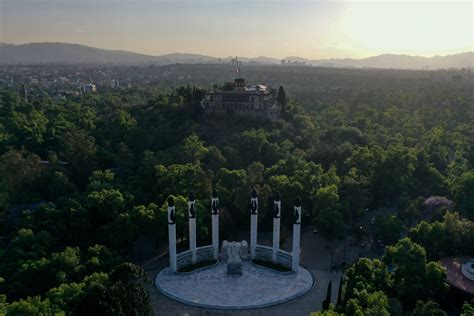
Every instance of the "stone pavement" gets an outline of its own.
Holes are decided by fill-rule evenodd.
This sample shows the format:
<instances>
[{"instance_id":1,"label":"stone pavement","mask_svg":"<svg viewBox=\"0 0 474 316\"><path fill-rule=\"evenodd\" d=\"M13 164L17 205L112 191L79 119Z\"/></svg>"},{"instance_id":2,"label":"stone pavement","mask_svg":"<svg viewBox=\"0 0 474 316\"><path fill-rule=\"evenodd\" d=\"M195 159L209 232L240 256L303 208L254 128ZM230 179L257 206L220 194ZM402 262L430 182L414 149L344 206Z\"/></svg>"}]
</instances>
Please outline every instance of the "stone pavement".
<instances>
[{"instance_id":1,"label":"stone pavement","mask_svg":"<svg viewBox=\"0 0 474 316\"><path fill-rule=\"evenodd\" d=\"M155 315L175 316L219 316L224 315L247 316L266 316L281 315L306 316L313 311L321 310L322 301L325 299L328 283L332 280L332 303L336 302L340 278L342 274L341 270L334 272L329 272L331 253L326 246L326 242L317 235L313 235L310 230L306 230L301 237L301 265L307 269L313 274L315 281L315 285L310 291L298 298L282 304L270 307L248 310L241 310L231 311L211 309L206 309L183 304L166 297L159 292L154 285L154 280L156 276L168 263L168 259L167 255L147 262L143 267L149 273L151 281L147 286L150 294L151 302ZM347 263L351 263L360 256L365 256L374 257L375 255L370 253L356 245L351 245L348 241L344 250L344 243L340 243L333 252L333 261L336 261L338 251L341 262L344 256ZM266 240L259 240L259 244L266 244ZM287 245L291 244L291 240L287 240Z\"/></svg>"},{"instance_id":2,"label":"stone pavement","mask_svg":"<svg viewBox=\"0 0 474 316\"><path fill-rule=\"evenodd\" d=\"M313 287L313 276L305 269L300 267L298 274L292 273L281 273L268 268L260 267L248 262L242 262L242 276L227 275L227 268L225 262L221 264L188 274L174 274L167 267L156 276L155 283L160 292L179 301L203 307L212 308L244 309L264 307L288 301L302 295Z\"/></svg>"},{"instance_id":3,"label":"stone pavement","mask_svg":"<svg viewBox=\"0 0 474 316\"><path fill-rule=\"evenodd\" d=\"M152 282L147 285L151 298L151 302L155 315L175 316L219 316L223 315L248 316L268 316L279 315L308 316L310 312L321 309L321 302L325 299L328 283L332 279L332 300L335 302L340 278L340 273L332 273L315 270L311 271L317 280L319 280L311 290L302 296L288 302L270 307L247 310L221 310L200 308L183 304L162 295L154 286ZM255 293L256 296L261 293Z\"/></svg>"}]
</instances>

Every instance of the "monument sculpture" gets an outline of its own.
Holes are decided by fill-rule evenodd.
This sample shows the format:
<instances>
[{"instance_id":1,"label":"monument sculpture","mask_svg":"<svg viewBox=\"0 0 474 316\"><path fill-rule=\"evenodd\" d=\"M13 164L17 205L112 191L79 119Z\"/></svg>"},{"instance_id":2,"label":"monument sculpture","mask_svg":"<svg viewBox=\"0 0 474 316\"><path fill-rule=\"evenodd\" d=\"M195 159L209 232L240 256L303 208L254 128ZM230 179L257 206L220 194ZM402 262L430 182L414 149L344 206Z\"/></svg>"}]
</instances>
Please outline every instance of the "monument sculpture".
<instances>
[{"instance_id":1,"label":"monument sculpture","mask_svg":"<svg viewBox=\"0 0 474 316\"><path fill-rule=\"evenodd\" d=\"M227 274L230 275L242 275L242 261L240 257L240 244L238 247L235 242L231 242L227 248L227 255L229 259L227 261Z\"/></svg>"},{"instance_id":2,"label":"monument sculpture","mask_svg":"<svg viewBox=\"0 0 474 316\"><path fill-rule=\"evenodd\" d=\"M158 273L155 279L155 285L160 292L171 298L187 304L208 308L231 309L241 309L265 307L281 303L295 298L309 291L314 283L313 277L309 271L299 266L301 213L301 199L296 199L291 215L293 223L293 238L292 251L288 252L280 248L280 218L285 215L281 208L281 194L276 191L273 197L273 242L271 247L257 244L258 198L256 189L252 189L250 193L250 243L244 240L240 241L223 241L219 252L219 201L217 189L212 191L211 199L212 239L211 244L197 247L196 242L196 219L198 215L196 209L196 196L190 191L187 208L189 224L189 250L176 253L176 211L174 197L168 197L169 266ZM264 264L266 260L287 269L274 269L270 266ZM199 263L212 262L215 258L217 262L202 267ZM258 295L252 295L256 288L258 288Z\"/></svg>"},{"instance_id":3,"label":"monument sculpture","mask_svg":"<svg viewBox=\"0 0 474 316\"><path fill-rule=\"evenodd\" d=\"M272 260L274 263L277 262L277 256L280 245L280 227L281 205L281 201L280 194L281 193L277 192L274 197L274 201L273 222L273 239L272 256Z\"/></svg>"},{"instance_id":4,"label":"monument sculpture","mask_svg":"<svg viewBox=\"0 0 474 316\"><path fill-rule=\"evenodd\" d=\"M294 205L294 216L293 233L292 256L292 269L294 272L298 272L299 262L300 243L301 215L301 200L299 197L295 200Z\"/></svg>"},{"instance_id":5,"label":"monument sculpture","mask_svg":"<svg viewBox=\"0 0 474 316\"><path fill-rule=\"evenodd\" d=\"M218 259L219 239L219 201L218 194L217 190L214 189L212 193L211 203L212 223L212 243L214 250L214 259Z\"/></svg>"},{"instance_id":6,"label":"monument sculpture","mask_svg":"<svg viewBox=\"0 0 474 316\"><path fill-rule=\"evenodd\" d=\"M192 256L192 263L195 264L196 262L196 218L195 199L194 192L191 191L189 195L188 207L189 227L189 238L190 248Z\"/></svg>"},{"instance_id":7,"label":"monument sculpture","mask_svg":"<svg viewBox=\"0 0 474 316\"><path fill-rule=\"evenodd\" d=\"M232 245L234 243L234 245L237 249L237 252L240 258L244 261L248 260L248 252L249 250L247 241L243 240L241 242L230 242L226 240L225 239L222 243L221 250L221 255L219 259L225 262L229 259L229 249Z\"/></svg>"},{"instance_id":8,"label":"monument sculpture","mask_svg":"<svg viewBox=\"0 0 474 316\"><path fill-rule=\"evenodd\" d=\"M173 197L170 196L168 199L168 222L169 244L170 266L170 267L173 272L177 271L176 248L176 235L175 212L175 208L174 201Z\"/></svg>"},{"instance_id":9,"label":"monument sculpture","mask_svg":"<svg viewBox=\"0 0 474 316\"><path fill-rule=\"evenodd\" d=\"M258 212L258 200L257 193L255 189L252 189L251 194L250 206L251 216L251 223L250 242L251 258L254 259L255 257L255 253L257 242L257 234Z\"/></svg>"}]
</instances>

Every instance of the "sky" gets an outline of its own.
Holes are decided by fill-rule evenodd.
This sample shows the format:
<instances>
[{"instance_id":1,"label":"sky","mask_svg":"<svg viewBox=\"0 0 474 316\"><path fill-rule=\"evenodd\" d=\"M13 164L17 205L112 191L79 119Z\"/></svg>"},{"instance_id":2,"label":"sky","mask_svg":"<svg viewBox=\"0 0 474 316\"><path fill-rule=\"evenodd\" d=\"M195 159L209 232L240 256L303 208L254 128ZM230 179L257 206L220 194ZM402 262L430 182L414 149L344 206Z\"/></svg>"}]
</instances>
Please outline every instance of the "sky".
<instances>
[{"instance_id":1,"label":"sky","mask_svg":"<svg viewBox=\"0 0 474 316\"><path fill-rule=\"evenodd\" d=\"M77 43L105 49L118 49L153 55L172 53L195 53L217 57L238 56L252 57L263 56L278 58L296 56L313 59L330 58L361 58L387 53L427 56L451 54L474 50L474 0L413 1L401 0L344 1L274 0L37 0L0 0L0 42L16 44L35 42L56 42Z\"/></svg>"}]
</instances>

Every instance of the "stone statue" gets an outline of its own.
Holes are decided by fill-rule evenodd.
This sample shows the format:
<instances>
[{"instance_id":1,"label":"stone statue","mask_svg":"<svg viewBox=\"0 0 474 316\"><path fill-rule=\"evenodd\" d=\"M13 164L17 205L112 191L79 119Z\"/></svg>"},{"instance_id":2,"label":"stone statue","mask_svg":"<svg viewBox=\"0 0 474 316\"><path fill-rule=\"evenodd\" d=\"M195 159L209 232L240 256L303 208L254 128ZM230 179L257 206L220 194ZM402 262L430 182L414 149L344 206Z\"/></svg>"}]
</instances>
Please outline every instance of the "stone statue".
<instances>
[{"instance_id":1,"label":"stone statue","mask_svg":"<svg viewBox=\"0 0 474 316\"><path fill-rule=\"evenodd\" d=\"M279 191L278 193L277 191L274 197L274 208L273 217L276 218L280 218L281 213L280 204L281 206L280 200L281 200Z\"/></svg>"},{"instance_id":2,"label":"stone statue","mask_svg":"<svg viewBox=\"0 0 474 316\"><path fill-rule=\"evenodd\" d=\"M243 240L242 239L240 250L240 256L242 260L247 260L248 258L248 253L249 249L247 241Z\"/></svg>"},{"instance_id":3,"label":"stone statue","mask_svg":"<svg viewBox=\"0 0 474 316\"><path fill-rule=\"evenodd\" d=\"M189 195L189 218L196 218L195 201L195 196L193 191L191 191Z\"/></svg>"},{"instance_id":4,"label":"stone statue","mask_svg":"<svg viewBox=\"0 0 474 316\"><path fill-rule=\"evenodd\" d=\"M295 200L294 205L294 224L301 224L301 200L299 197Z\"/></svg>"},{"instance_id":5,"label":"stone statue","mask_svg":"<svg viewBox=\"0 0 474 316\"><path fill-rule=\"evenodd\" d=\"M175 223L175 212L174 201L173 197L170 196L168 199L168 206L170 209L168 216L168 224L170 225L174 225Z\"/></svg>"},{"instance_id":6,"label":"stone statue","mask_svg":"<svg viewBox=\"0 0 474 316\"><path fill-rule=\"evenodd\" d=\"M242 275L242 262L240 258L240 252L235 242L232 242L227 249L227 251L229 258L227 262L227 274L230 275Z\"/></svg>"},{"instance_id":7,"label":"stone statue","mask_svg":"<svg viewBox=\"0 0 474 316\"><path fill-rule=\"evenodd\" d=\"M251 214L257 214L258 212L258 211L257 193L255 189L252 189L251 194Z\"/></svg>"},{"instance_id":8,"label":"stone statue","mask_svg":"<svg viewBox=\"0 0 474 316\"><path fill-rule=\"evenodd\" d=\"M228 252L229 242L226 240L225 239L222 243L220 257L220 259L226 262L227 262L228 258Z\"/></svg>"},{"instance_id":9,"label":"stone statue","mask_svg":"<svg viewBox=\"0 0 474 316\"><path fill-rule=\"evenodd\" d=\"M219 214L219 203L218 194L217 190L214 189L212 193L212 214L216 215Z\"/></svg>"}]
</instances>

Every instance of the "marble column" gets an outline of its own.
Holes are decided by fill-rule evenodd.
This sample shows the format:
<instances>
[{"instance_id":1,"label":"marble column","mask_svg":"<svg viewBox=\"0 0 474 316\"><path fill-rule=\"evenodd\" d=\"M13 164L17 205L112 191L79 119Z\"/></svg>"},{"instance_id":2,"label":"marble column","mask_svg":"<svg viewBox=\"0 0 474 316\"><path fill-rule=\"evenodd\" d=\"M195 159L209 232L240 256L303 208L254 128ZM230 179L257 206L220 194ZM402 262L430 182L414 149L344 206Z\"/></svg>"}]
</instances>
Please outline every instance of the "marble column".
<instances>
[{"instance_id":1,"label":"marble column","mask_svg":"<svg viewBox=\"0 0 474 316\"><path fill-rule=\"evenodd\" d=\"M279 250L280 244L280 227L281 205L281 201L280 194L281 193L277 192L274 197L274 201L273 222L273 244L272 259L275 264L277 261L277 255Z\"/></svg>"},{"instance_id":2,"label":"marble column","mask_svg":"<svg viewBox=\"0 0 474 316\"><path fill-rule=\"evenodd\" d=\"M295 200L294 207L294 219L293 232L292 255L292 270L297 273L298 271L299 266L300 246L300 240L301 218L301 200L302 199L298 198Z\"/></svg>"},{"instance_id":3,"label":"marble column","mask_svg":"<svg viewBox=\"0 0 474 316\"><path fill-rule=\"evenodd\" d=\"M213 252L213 256L216 261L218 257L219 243L219 201L218 194L217 190L214 189L212 193L211 203L212 221L212 242L214 253Z\"/></svg>"},{"instance_id":4,"label":"marble column","mask_svg":"<svg viewBox=\"0 0 474 316\"><path fill-rule=\"evenodd\" d=\"M251 207L251 222L250 243L250 248L251 258L253 259L255 258L255 254L257 242L257 232L258 210L258 200L257 193L255 189L253 189L251 193L250 205Z\"/></svg>"},{"instance_id":5,"label":"marble column","mask_svg":"<svg viewBox=\"0 0 474 316\"><path fill-rule=\"evenodd\" d=\"M172 272L176 272L177 270L176 247L176 233L175 212L175 208L174 201L173 197L170 196L168 199L168 224L169 244L170 268Z\"/></svg>"},{"instance_id":6,"label":"marble column","mask_svg":"<svg viewBox=\"0 0 474 316\"><path fill-rule=\"evenodd\" d=\"M193 192L191 192L189 196L188 206L189 228L189 237L190 249L192 256L192 263L195 264L196 262L196 216L195 197Z\"/></svg>"}]
</instances>

